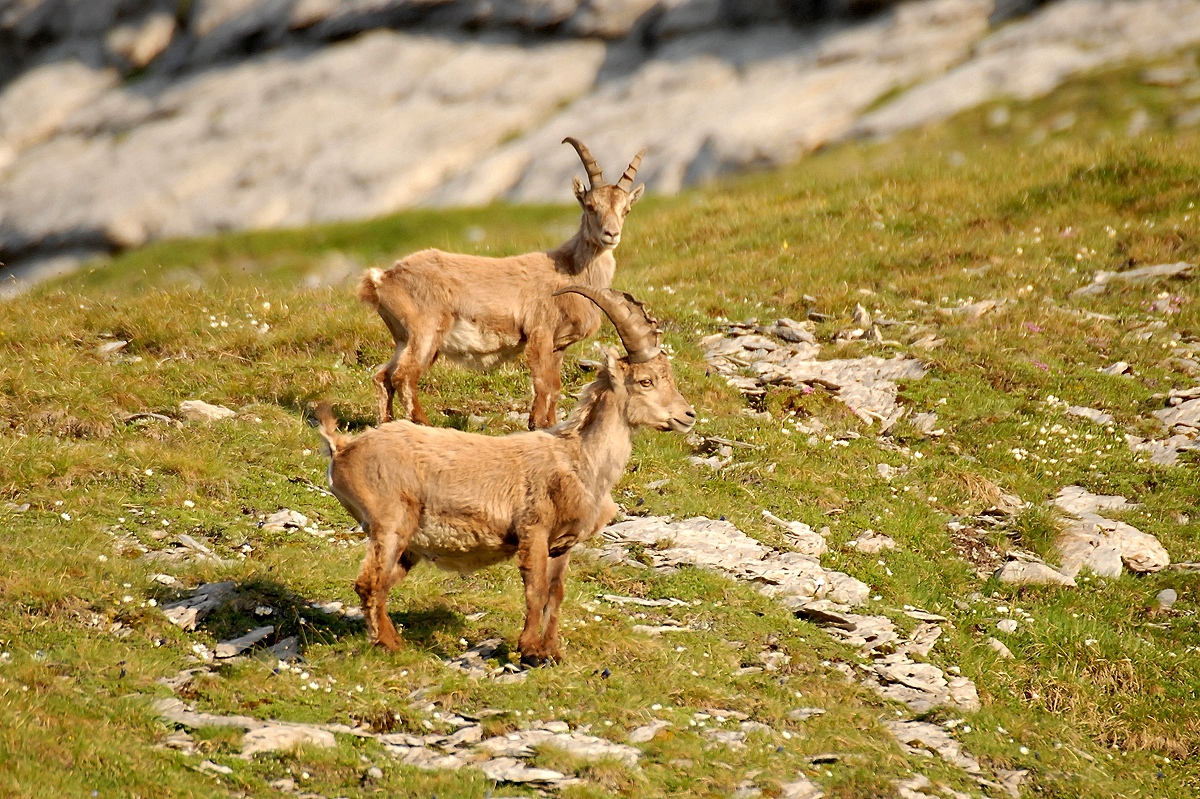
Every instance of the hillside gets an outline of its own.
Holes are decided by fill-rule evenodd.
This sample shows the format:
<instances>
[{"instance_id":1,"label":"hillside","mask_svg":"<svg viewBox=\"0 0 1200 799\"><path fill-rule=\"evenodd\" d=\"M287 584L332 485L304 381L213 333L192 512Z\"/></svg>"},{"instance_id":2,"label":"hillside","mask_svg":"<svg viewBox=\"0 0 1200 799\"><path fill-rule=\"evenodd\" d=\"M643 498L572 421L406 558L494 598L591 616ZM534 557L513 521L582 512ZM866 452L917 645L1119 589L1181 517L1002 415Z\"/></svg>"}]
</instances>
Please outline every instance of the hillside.
<instances>
[{"instance_id":1,"label":"hillside","mask_svg":"<svg viewBox=\"0 0 1200 799\"><path fill-rule=\"evenodd\" d=\"M500 255L549 245L571 235L577 212L557 205L409 212L368 222L154 243L0 305L2 443L0 574L0 793L16 796L490 796L919 797L923 796L1180 797L1200 794L1200 704L1197 700L1200 466L1186 412L1200 377L1200 306L1195 269L1137 284L1096 274L1200 261L1196 203L1200 134L1172 123L1198 103L1189 60L1178 57L1074 79L1042 101L994 103L886 142L837 145L784 169L641 202L627 220L615 283L645 300L665 323L679 385L701 416L696 438L643 432L616 496L630 522L576 560L564 605L564 664L525 671L507 667L524 607L511 563L463 578L419 568L391 596L405 646L393 655L370 648L353 607L362 536L323 487L326 463L308 418L312 401L328 397L350 429L373 421L370 369L391 354L384 327L351 296L358 271L424 245ZM1008 585L990 574L1007 563L1061 566L1055 543L1070 516L1050 501L1072 485L1077 515L1095 494L1104 529L1135 528L1162 543L1172 566L1106 578L1081 570L1070 585ZM885 434L821 383L740 367L810 343L821 360L905 356L924 366L895 381L900 417ZM520 429L530 390L523 367L483 376L436 365L422 384L434 422L493 434ZM841 587L837 607L762 594L763 563L798 566L819 531L828 546L816 575ZM189 631L163 613L205 583L214 607ZM199 398L237 411L212 423L185 420L179 403ZM271 625L258 647L239 657L217 658L219 643ZM568 394L586 384L590 342L568 358ZM716 570L693 567L711 542L726 544ZM241 757L247 742L266 749L281 737L306 744ZM714 519L664 528L647 517ZM809 527L774 525L762 512Z\"/></svg>"}]
</instances>

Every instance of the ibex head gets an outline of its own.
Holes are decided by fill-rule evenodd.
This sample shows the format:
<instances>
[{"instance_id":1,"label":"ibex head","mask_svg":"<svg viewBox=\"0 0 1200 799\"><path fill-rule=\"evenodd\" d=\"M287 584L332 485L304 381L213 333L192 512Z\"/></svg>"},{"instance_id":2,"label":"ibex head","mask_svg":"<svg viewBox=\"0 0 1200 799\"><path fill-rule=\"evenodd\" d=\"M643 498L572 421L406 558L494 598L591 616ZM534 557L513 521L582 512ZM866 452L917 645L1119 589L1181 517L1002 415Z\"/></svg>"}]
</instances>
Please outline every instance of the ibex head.
<instances>
[{"instance_id":1,"label":"ibex head","mask_svg":"<svg viewBox=\"0 0 1200 799\"><path fill-rule=\"evenodd\" d=\"M688 432L695 425L696 415L692 407L677 389L669 360L661 348L661 335L656 320L650 316L643 304L627 293L612 289L570 286L555 292L555 296L570 292L580 294L595 303L611 320L628 354L620 359L616 350L611 348L605 352L604 370L608 376L614 393L622 404L627 422L633 427L643 426L665 431Z\"/></svg>"},{"instance_id":2,"label":"ibex head","mask_svg":"<svg viewBox=\"0 0 1200 799\"><path fill-rule=\"evenodd\" d=\"M633 182L645 152L644 148L635 156L617 183L610 185L604 181L601 168L583 143L571 136L562 141L572 145L579 155L587 172L589 183L587 187L577 175L573 181L574 193L583 210L581 231L589 241L604 249L613 249L619 244L624 221L633 204L642 196L645 187L642 183L633 188Z\"/></svg>"}]
</instances>

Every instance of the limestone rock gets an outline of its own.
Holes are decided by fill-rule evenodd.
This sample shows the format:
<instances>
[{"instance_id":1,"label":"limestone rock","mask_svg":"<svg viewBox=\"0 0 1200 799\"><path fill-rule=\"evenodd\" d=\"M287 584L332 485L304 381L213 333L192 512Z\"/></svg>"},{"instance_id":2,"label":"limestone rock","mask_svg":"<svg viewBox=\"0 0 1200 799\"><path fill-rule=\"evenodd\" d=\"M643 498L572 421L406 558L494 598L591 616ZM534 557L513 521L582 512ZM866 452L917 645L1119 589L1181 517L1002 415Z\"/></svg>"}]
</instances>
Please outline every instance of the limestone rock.
<instances>
[{"instance_id":1,"label":"limestone rock","mask_svg":"<svg viewBox=\"0 0 1200 799\"><path fill-rule=\"evenodd\" d=\"M1141 267L1120 272L1098 271L1093 278L1093 282L1072 292L1072 297L1102 294L1113 284L1121 284L1136 285L1156 282L1169 278L1190 276L1195 269L1195 265L1184 262Z\"/></svg>"},{"instance_id":2,"label":"limestone rock","mask_svg":"<svg viewBox=\"0 0 1200 799\"><path fill-rule=\"evenodd\" d=\"M186 630L193 630L207 614L223 605L233 594L236 584L232 581L203 584L189 597L162 605L162 612L172 623Z\"/></svg>"},{"instance_id":3,"label":"limestone rock","mask_svg":"<svg viewBox=\"0 0 1200 799\"><path fill-rule=\"evenodd\" d=\"M1075 583L1072 578L1061 573L1042 563L1019 561L1014 560L1006 563L998 570L995 576L1002 583L1022 585L1057 585L1075 587Z\"/></svg>"},{"instance_id":4,"label":"limestone rock","mask_svg":"<svg viewBox=\"0 0 1200 799\"><path fill-rule=\"evenodd\" d=\"M629 734L628 739L631 743L647 743L654 739L661 731L671 726L671 722L663 720L657 720L632 730Z\"/></svg>"},{"instance_id":5,"label":"limestone rock","mask_svg":"<svg viewBox=\"0 0 1200 799\"><path fill-rule=\"evenodd\" d=\"M255 754L293 749L302 745L323 748L332 748L336 746L336 739L332 733L312 725L270 724L259 728L250 730L244 736L241 757L251 759Z\"/></svg>"},{"instance_id":6,"label":"limestone rock","mask_svg":"<svg viewBox=\"0 0 1200 799\"><path fill-rule=\"evenodd\" d=\"M20 152L51 138L74 112L92 102L116 85L119 76L114 69L95 70L74 59L46 64L32 69L0 89L0 172L14 162Z\"/></svg>"},{"instance_id":7,"label":"limestone rock","mask_svg":"<svg viewBox=\"0 0 1200 799\"><path fill-rule=\"evenodd\" d=\"M865 554L876 554L884 550L890 550L896 548L896 541L889 536L870 530L865 530L854 539L846 543L846 546Z\"/></svg>"},{"instance_id":8,"label":"limestone rock","mask_svg":"<svg viewBox=\"0 0 1200 799\"><path fill-rule=\"evenodd\" d=\"M237 638L218 643L214 655L219 659L235 657L243 653L258 644L269 636L274 633L274 626L268 625L253 629L244 635Z\"/></svg>"},{"instance_id":9,"label":"limestone rock","mask_svg":"<svg viewBox=\"0 0 1200 799\"><path fill-rule=\"evenodd\" d=\"M180 403L179 410L181 415L189 421L213 422L236 416L236 412L223 406L210 404L201 400L186 400Z\"/></svg>"},{"instance_id":10,"label":"limestone rock","mask_svg":"<svg viewBox=\"0 0 1200 799\"><path fill-rule=\"evenodd\" d=\"M108 33L105 40L108 48L122 57L134 67L139 69L145 67L165 50L175 35L177 27L174 15L166 12L151 13L137 25L125 25L114 28Z\"/></svg>"}]
</instances>

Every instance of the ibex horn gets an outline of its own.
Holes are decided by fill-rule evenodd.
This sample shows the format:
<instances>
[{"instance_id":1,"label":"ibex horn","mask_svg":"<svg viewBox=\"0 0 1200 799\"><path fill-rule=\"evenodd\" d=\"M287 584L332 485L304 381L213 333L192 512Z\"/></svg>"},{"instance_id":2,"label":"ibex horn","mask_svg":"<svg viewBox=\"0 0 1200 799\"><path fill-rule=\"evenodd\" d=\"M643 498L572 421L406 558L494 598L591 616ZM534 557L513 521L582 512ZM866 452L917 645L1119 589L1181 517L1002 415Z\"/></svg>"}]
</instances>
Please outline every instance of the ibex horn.
<instances>
[{"instance_id":1,"label":"ibex horn","mask_svg":"<svg viewBox=\"0 0 1200 799\"><path fill-rule=\"evenodd\" d=\"M592 301L607 315L614 325L628 354L629 363L645 363L661 353L660 338L656 320L649 316L644 305L630 294L612 289L600 289L581 286L570 286L555 292L555 296L567 293L577 293Z\"/></svg>"},{"instance_id":2,"label":"ibex horn","mask_svg":"<svg viewBox=\"0 0 1200 799\"><path fill-rule=\"evenodd\" d=\"M623 174L616 184L616 186L628 192L632 186L642 159L647 151L644 148L636 154Z\"/></svg>"},{"instance_id":3,"label":"ibex horn","mask_svg":"<svg viewBox=\"0 0 1200 799\"><path fill-rule=\"evenodd\" d=\"M575 148L587 172L590 185L593 188L598 186L605 185L601 168L585 145L574 137L565 137L562 143L569 143Z\"/></svg>"}]
</instances>

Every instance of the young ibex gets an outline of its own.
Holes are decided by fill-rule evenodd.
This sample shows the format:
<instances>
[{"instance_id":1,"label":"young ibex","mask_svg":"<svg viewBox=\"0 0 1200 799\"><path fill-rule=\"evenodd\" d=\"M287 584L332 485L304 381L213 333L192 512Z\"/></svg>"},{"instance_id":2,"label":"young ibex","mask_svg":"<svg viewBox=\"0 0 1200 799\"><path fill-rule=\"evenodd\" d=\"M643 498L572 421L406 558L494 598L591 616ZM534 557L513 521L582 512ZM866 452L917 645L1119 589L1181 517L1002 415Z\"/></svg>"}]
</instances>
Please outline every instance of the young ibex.
<instances>
[{"instance_id":1,"label":"young ibex","mask_svg":"<svg viewBox=\"0 0 1200 799\"><path fill-rule=\"evenodd\" d=\"M582 142L570 137L563 140L575 147L588 173L589 187L575 176L574 193L583 211L578 233L555 250L498 258L424 250L398 261L389 270L369 269L359 284L358 298L375 307L395 339L395 354L375 375L378 423L391 421L394 395L399 391L404 417L428 425L416 393L419 378L439 356L460 365L487 370L513 359L525 350L532 376L534 398L529 420L530 430L555 424L564 351L572 344L597 332L601 321L599 312L583 298L554 296L557 290L571 284L604 289L611 285L616 265L612 251L619 243L625 217L644 191L644 185L632 186L644 151L638 152L615 185L605 184L600 167Z\"/></svg>"},{"instance_id":2,"label":"young ibex","mask_svg":"<svg viewBox=\"0 0 1200 799\"><path fill-rule=\"evenodd\" d=\"M334 495L369 535L368 550L354 587L361 598L370 640L392 650L400 643L385 609L389 590L422 560L464 574L516 556L524 585L527 618L517 645L524 661L533 664L560 658L557 629L570 548L600 530L618 510L609 493L621 476L631 454L633 429L640 427L687 432L694 424L696 414L676 388L668 358L661 352L656 324L632 296L612 290L573 286L562 290L590 299L611 318L629 355L624 358L610 348L596 380L586 387L577 406L564 422L548 430L494 437L397 421L352 437L340 435L328 404L316 411L331 458L329 481Z\"/></svg>"}]
</instances>

